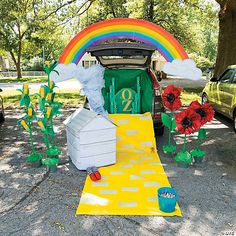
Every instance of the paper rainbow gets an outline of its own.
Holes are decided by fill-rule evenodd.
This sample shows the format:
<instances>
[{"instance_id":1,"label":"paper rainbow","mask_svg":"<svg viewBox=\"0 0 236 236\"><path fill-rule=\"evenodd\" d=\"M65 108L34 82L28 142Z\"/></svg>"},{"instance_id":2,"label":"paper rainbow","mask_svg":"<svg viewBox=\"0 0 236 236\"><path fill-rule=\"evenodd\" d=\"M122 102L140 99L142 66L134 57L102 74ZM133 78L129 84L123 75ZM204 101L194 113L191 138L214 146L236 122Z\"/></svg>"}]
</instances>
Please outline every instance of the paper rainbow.
<instances>
[{"instance_id":1,"label":"paper rainbow","mask_svg":"<svg viewBox=\"0 0 236 236\"><path fill-rule=\"evenodd\" d=\"M177 58L182 59L188 59L188 55L183 48L179 43L171 34L161 27L155 24L145 20L136 19L128 18L116 18L95 23L87 27L78 33L69 43L65 48L61 55L60 55L58 63L66 64L73 63L78 64L80 60L84 54L87 47L94 45L107 40L125 38L135 40L155 46L156 48L166 60L168 62L170 62Z\"/></svg>"}]
</instances>

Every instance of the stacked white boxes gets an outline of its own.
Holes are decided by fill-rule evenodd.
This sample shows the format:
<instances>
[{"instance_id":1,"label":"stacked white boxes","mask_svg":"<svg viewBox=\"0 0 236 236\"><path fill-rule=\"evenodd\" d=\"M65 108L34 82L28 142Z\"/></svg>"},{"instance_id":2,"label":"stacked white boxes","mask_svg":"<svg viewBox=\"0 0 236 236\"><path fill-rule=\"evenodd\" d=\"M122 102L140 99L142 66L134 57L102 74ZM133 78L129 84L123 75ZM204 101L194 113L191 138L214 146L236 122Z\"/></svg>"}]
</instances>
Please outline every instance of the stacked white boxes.
<instances>
[{"instance_id":1,"label":"stacked white boxes","mask_svg":"<svg viewBox=\"0 0 236 236\"><path fill-rule=\"evenodd\" d=\"M107 119L102 116L97 114L93 111L81 108L76 111L64 121L65 126L66 124L68 153L74 165L80 170L85 170L89 167L94 166L98 167L110 165L116 163L116 126L111 122Z\"/></svg>"}]
</instances>

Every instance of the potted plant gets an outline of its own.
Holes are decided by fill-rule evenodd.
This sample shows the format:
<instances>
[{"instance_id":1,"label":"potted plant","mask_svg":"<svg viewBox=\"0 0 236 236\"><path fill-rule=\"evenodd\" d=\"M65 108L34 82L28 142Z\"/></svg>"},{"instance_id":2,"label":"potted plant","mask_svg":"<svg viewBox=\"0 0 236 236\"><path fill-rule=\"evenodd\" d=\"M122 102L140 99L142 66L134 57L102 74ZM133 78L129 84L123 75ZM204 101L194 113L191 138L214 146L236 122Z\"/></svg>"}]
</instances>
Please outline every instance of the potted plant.
<instances>
[{"instance_id":1,"label":"potted plant","mask_svg":"<svg viewBox=\"0 0 236 236\"><path fill-rule=\"evenodd\" d=\"M56 62L50 63L49 61L45 61L44 69L46 73L48 76L48 80L47 85L41 86L39 94L37 94L39 97L39 101L41 114L41 118L39 119L38 124L42 131L44 135L44 138L46 146L46 153L48 157L56 158L59 156L61 152L60 148L55 145L55 135L53 122L53 118L57 116L59 114L61 114L60 109L62 105L61 103L57 102L54 101L55 95L54 88L56 87L54 82L50 80L50 73L53 71L57 73L54 69L57 64Z\"/></svg>"},{"instance_id":2,"label":"potted plant","mask_svg":"<svg viewBox=\"0 0 236 236\"><path fill-rule=\"evenodd\" d=\"M177 128L179 133L184 134L184 142L182 150L176 154L175 159L179 166L187 168L192 161L192 156L186 149L187 142L186 137L186 135L193 133L199 129L201 125L200 119L201 119L199 114L194 111L193 109L189 108L188 108L183 111L177 114L176 116L176 120Z\"/></svg>"},{"instance_id":3,"label":"potted plant","mask_svg":"<svg viewBox=\"0 0 236 236\"><path fill-rule=\"evenodd\" d=\"M41 166L42 153L36 152L35 150L32 132L32 119L36 117L34 109L31 105L30 107L30 100L28 84L24 84L22 90L18 89L21 93L22 94L21 97L20 106L25 106L25 113L24 117L19 120L18 121L18 125L22 128L26 130L29 134L29 138L31 146L31 154L27 157L27 161L31 164L32 167L37 167Z\"/></svg>"},{"instance_id":4,"label":"potted plant","mask_svg":"<svg viewBox=\"0 0 236 236\"><path fill-rule=\"evenodd\" d=\"M62 105L61 103L57 102L54 101L55 96L54 87L55 89L55 84L54 82L50 80L50 74L56 66L56 63L51 64L47 61L45 64L44 69L48 76L48 81L47 85L41 86L38 96L39 96L39 102L40 106L41 116L38 120L38 125L40 128L43 134L46 147L46 152L47 158L43 160L43 164L47 166L48 167L50 171L54 172L57 170L57 166L59 162L58 157L61 153L61 151L59 147L55 145L55 135L53 121L54 117L55 117L59 114L61 114L60 109Z\"/></svg>"},{"instance_id":5,"label":"potted plant","mask_svg":"<svg viewBox=\"0 0 236 236\"><path fill-rule=\"evenodd\" d=\"M200 118L201 126L205 125L206 123L211 121L213 119L214 115L214 111L212 107L209 103L205 103L202 105L197 101L195 101L190 104L190 108L200 115ZM196 145L194 149L190 151L191 154L195 161L195 163L201 163L206 153L202 150L200 149L201 141L206 138L206 131L204 128L200 128L198 132L197 144Z\"/></svg>"},{"instance_id":6,"label":"potted plant","mask_svg":"<svg viewBox=\"0 0 236 236\"><path fill-rule=\"evenodd\" d=\"M188 168L189 166L192 162L192 156L189 152L185 151L180 151L180 153L179 151L175 157L175 161L177 162L178 166L184 168Z\"/></svg>"},{"instance_id":7,"label":"potted plant","mask_svg":"<svg viewBox=\"0 0 236 236\"><path fill-rule=\"evenodd\" d=\"M60 161L56 158L47 158L42 161L43 165L47 166L48 170L52 172L56 172L57 170L57 166L59 162Z\"/></svg>"},{"instance_id":8,"label":"potted plant","mask_svg":"<svg viewBox=\"0 0 236 236\"><path fill-rule=\"evenodd\" d=\"M36 153L33 153L27 157L27 161L30 163L33 168L37 168L41 166L42 164L42 154L38 152L34 152Z\"/></svg>"},{"instance_id":9,"label":"potted plant","mask_svg":"<svg viewBox=\"0 0 236 236\"><path fill-rule=\"evenodd\" d=\"M198 134L197 143L196 147L192 150L190 152L192 156L194 159L195 163L201 163L206 153L202 150L201 151L200 146L201 140L203 140L206 136L206 130L202 128L200 130L199 128Z\"/></svg>"},{"instance_id":10,"label":"potted plant","mask_svg":"<svg viewBox=\"0 0 236 236\"><path fill-rule=\"evenodd\" d=\"M170 110L170 114L168 114L162 113L162 120L163 124L167 127L169 131L168 136L168 144L163 146L162 149L165 154L171 154L175 152L176 150L176 146L171 144L171 135L174 131L176 127L176 124L174 116L174 111L178 110L182 105L180 98L182 88L178 88L173 85L168 85L162 94L162 99L165 107Z\"/></svg>"},{"instance_id":11,"label":"potted plant","mask_svg":"<svg viewBox=\"0 0 236 236\"><path fill-rule=\"evenodd\" d=\"M47 85L41 86L38 94L36 94L39 98L39 109L41 113L41 117L39 118L37 117L33 107L30 106L30 102L29 89L28 84L23 84L23 88L18 90L21 94L20 106L25 106L26 115L18 121L18 125L29 133L30 138L31 148L32 149L31 154L27 157L27 161L30 162L33 167L37 167L41 165L42 155L41 153L35 151L32 132L32 119L35 118L43 134L44 139L46 146L46 153L48 158L52 158L52 162L46 159L45 158L44 163L49 166L54 166L58 164L58 159L56 162L55 159L59 156L61 152L60 148L55 145L55 135L53 123L53 118L61 113L60 110L62 104L54 101L55 94L54 90L55 86L54 82L50 80L50 74L53 70L57 73L54 69L57 64L56 60L51 65L49 61L45 61L44 69L48 76L48 81Z\"/></svg>"}]
</instances>

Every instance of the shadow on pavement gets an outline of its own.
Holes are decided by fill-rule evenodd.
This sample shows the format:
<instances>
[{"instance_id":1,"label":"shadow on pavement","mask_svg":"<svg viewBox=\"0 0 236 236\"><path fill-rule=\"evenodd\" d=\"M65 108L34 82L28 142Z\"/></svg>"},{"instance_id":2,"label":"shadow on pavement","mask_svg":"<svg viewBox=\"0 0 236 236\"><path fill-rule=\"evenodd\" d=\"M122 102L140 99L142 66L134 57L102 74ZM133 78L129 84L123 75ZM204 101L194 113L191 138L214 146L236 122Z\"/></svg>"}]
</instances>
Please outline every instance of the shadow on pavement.
<instances>
[{"instance_id":1,"label":"shadow on pavement","mask_svg":"<svg viewBox=\"0 0 236 236\"><path fill-rule=\"evenodd\" d=\"M100 235L126 235L220 235L224 232L236 231L235 213L232 209L236 209L236 189L235 180L236 166L227 160L235 156L236 148L235 144L236 138L229 121L217 114L215 119L207 126L207 139L201 148L208 153L203 163L184 169L177 167L173 158L168 158L164 156L161 150L158 151L171 185L179 192L179 204L184 217L120 216L74 216L82 192L86 173L76 169L72 163L61 165L57 173L46 174L45 168L33 169L27 166L25 159L29 149L28 138L26 134L20 131L16 125L16 120L20 115L20 110L8 111L6 113L6 121L0 128L0 166L1 170L0 187L4 187L4 194L0 197L1 220L0 229L1 235ZM74 110L68 110L55 122L58 129L58 142L63 150L63 155L67 160L65 128L61 122ZM167 132L161 137L157 137L157 144L160 148L166 142ZM176 135L173 140L180 149L183 142L182 136ZM188 148L193 146L197 136L193 135L189 137ZM45 148L38 144L38 148Z\"/></svg>"}]
</instances>

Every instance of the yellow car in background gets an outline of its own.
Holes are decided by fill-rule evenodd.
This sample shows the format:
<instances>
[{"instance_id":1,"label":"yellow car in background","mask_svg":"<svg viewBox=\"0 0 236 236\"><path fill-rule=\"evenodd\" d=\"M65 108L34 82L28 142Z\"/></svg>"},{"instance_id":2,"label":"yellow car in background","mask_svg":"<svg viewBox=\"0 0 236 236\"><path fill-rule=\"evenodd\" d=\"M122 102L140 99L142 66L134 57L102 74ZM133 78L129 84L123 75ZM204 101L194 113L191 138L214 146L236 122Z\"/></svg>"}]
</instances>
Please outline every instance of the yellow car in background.
<instances>
[{"instance_id":1,"label":"yellow car in background","mask_svg":"<svg viewBox=\"0 0 236 236\"><path fill-rule=\"evenodd\" d=\"M232 65L234 66L229 66L224 72L222 75L217 78L213 77L206 85L202 93L202 103L208 102L213 106L216 111L228 117L233 120L233 125L235 133L236 131L236 65Z\"/></svg>"}]
</instances>

